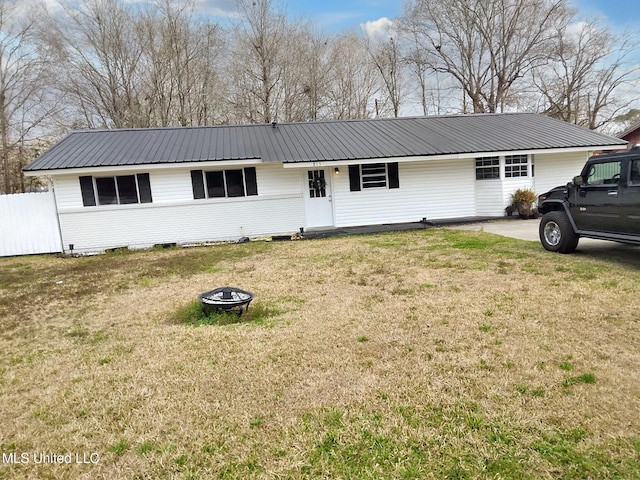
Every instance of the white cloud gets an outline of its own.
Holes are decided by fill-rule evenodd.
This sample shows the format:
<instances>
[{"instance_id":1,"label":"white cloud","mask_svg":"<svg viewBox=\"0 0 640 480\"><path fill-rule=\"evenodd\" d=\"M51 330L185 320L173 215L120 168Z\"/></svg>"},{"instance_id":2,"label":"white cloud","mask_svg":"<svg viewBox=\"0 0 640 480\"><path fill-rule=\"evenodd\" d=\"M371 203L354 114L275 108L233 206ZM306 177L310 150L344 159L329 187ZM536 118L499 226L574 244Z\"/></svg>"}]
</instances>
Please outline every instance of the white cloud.
<instances>
[{"instance_id":1,"label":"white cloud","mask_svg":"<svg viewBox=\"0 0 640 480\"><path fill-rule=\"evenodd\" d=\"M50 12L57 12L63 10L59 0L22 0L15 3L15 12L19 14L26 14L36 12L40 12L44 9Z\"/></svg>"},{"instance_id":2,"label":"white cloud","mask_svg":"<svg viewBox=\"0 0 640 480\"><path fill-rule=\"evenodd\" d=\"M366 33L370 37L388 37L393 30L393 22L385 17L379 19L374 21L368 21L360 25L361 30Z\"/></svg>"},{"instance_id":3,"label":"white cloud","mask_svg":"<svg viewBox=\"0 0 640 480\"><path fill-rule=\"evenodd\" d=\"M588 25L587 22L583 21L579 21L571 23L567 27L567 32L569 35L573 35L574 37L578 37Z\"/></svg>"}]
</instances>

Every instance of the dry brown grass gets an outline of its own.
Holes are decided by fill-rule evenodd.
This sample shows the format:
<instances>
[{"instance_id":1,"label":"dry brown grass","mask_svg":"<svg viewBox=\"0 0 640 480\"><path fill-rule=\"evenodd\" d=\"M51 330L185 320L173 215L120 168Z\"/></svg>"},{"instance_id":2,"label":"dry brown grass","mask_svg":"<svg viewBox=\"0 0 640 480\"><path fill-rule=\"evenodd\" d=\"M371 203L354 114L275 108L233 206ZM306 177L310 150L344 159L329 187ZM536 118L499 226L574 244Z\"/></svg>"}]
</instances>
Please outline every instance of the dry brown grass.
<instances>
[{"instance_id":1,"label":"dry brown grass","mask_svg":"<svg viewBox=\"0 0 640 480\"><path fill-rule=\"evenodd\" d=\"M96 465L0 465L0 478L576 478L640 478L640 422L638 414L640 347L639 250L614 246L601 254L562 256L545 253L539 245L480 233L430 230L415 232L268 244L258 243L80 258L39 257L0 259L0 453L99 453ZM247 323L193 327L176 321L175 313L204 291L228 283L257 293L254 306L273 314Z\"/></svg>"}]
</instances>

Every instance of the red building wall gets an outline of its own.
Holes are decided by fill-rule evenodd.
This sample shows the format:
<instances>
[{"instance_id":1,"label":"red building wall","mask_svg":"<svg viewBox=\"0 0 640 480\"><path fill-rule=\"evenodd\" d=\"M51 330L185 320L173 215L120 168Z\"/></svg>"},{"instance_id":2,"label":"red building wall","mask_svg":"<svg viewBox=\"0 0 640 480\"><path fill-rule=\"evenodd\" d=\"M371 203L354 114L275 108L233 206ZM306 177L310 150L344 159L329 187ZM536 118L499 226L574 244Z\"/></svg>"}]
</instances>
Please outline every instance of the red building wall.
<instances>
[{"instance_id":1,"label":"red building wall","mask_svg":"<svg viewBox=\"0 0 640 480\"><path fill-rule=\"evenodd\" d=\"M626 134L621 137L623 140L627 140L629 143L628 148L632 148L634 146L638 144L640 144L640 127L638 127L638 128Z\"/></svg>"}]
</instances>

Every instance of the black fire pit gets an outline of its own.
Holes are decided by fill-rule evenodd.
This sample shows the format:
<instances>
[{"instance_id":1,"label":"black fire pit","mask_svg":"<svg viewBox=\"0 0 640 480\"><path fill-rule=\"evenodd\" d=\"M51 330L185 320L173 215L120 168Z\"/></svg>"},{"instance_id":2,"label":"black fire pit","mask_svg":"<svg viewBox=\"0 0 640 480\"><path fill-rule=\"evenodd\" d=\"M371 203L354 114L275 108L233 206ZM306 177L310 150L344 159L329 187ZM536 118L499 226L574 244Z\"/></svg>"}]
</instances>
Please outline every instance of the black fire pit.
<instances>
[{"instance_id":1,"label":"black fire pit","mask_svg":"<svg viewBox=\"0 0 640 480\"><path fill-rule=\"evenodd\" d=\"M247 311L250 303L254 299L254 294L237 288L229 287L222 287L199 294L197 299L202 303L203 310L211 312L235 312L238 316Z\"/></svg>"}]
</instances>

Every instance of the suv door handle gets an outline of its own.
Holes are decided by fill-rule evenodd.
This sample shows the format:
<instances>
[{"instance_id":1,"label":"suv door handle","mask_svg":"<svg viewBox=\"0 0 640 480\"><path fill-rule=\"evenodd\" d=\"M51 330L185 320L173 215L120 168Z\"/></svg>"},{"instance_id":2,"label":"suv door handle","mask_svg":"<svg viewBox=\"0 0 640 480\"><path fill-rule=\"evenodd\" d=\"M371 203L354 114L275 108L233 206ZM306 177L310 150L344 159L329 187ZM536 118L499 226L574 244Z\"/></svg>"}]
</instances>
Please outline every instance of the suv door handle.
<instances>
[{"instance_id":1,"label":"suv door handle","mask_svg":"<svg viewBox=\"0 0 640 480\"><path fill-rule=\"evenodd\" d=\"M609 190L608 193L609 196L617 196L618 194L618 190Z\"/></svg>"}]
</instances>

